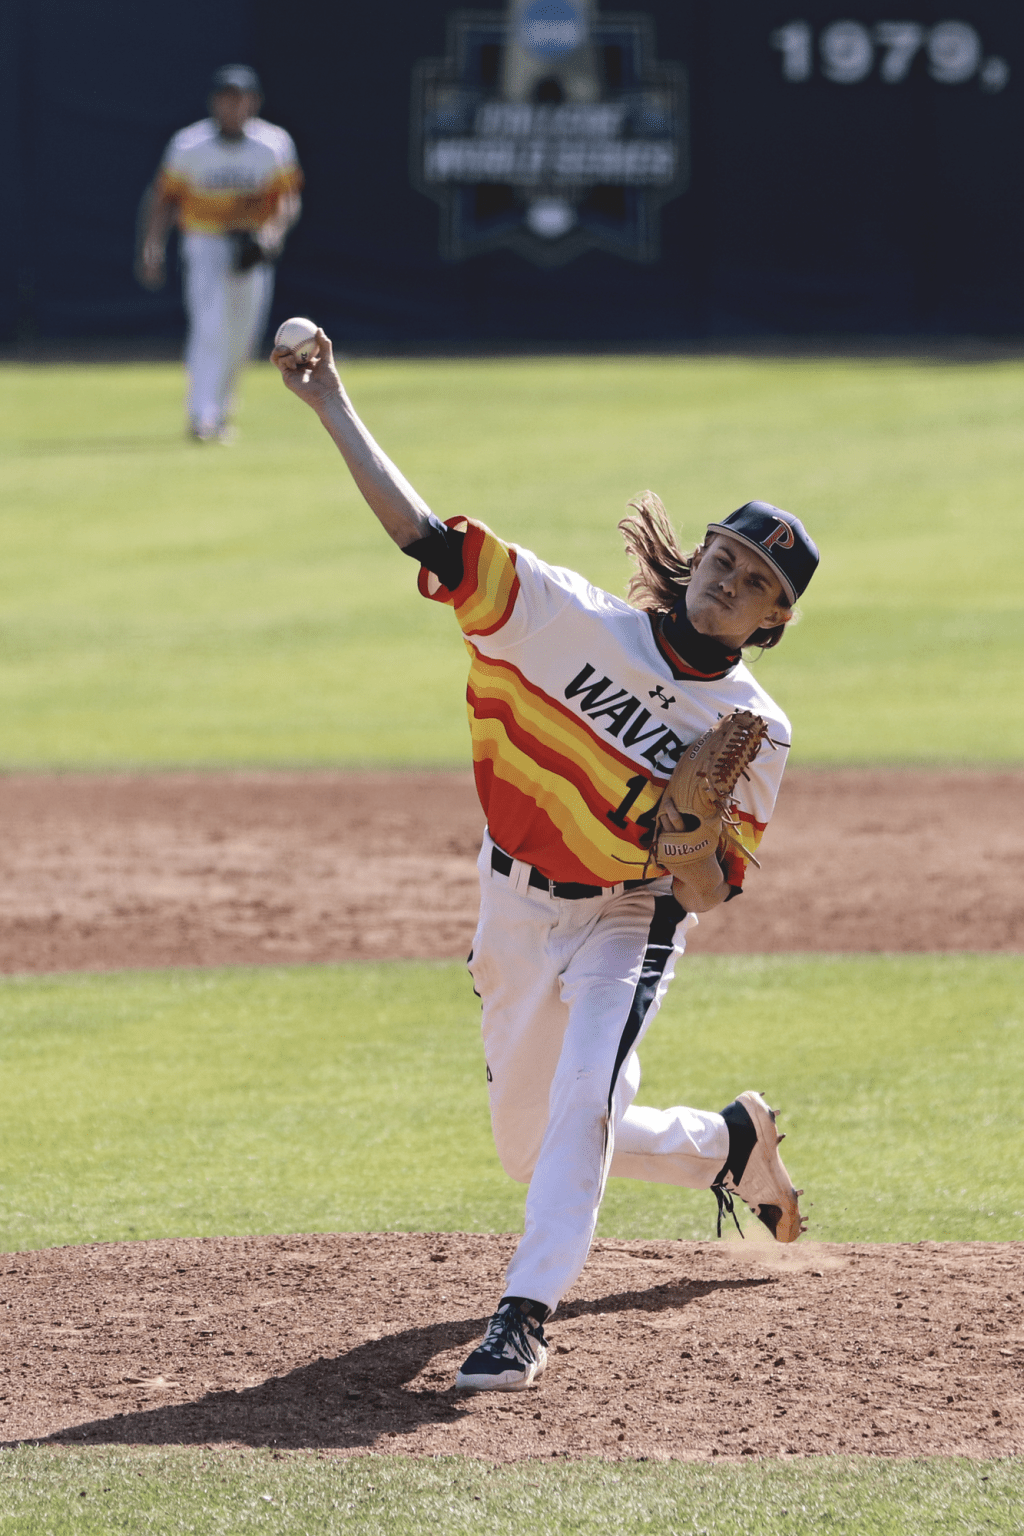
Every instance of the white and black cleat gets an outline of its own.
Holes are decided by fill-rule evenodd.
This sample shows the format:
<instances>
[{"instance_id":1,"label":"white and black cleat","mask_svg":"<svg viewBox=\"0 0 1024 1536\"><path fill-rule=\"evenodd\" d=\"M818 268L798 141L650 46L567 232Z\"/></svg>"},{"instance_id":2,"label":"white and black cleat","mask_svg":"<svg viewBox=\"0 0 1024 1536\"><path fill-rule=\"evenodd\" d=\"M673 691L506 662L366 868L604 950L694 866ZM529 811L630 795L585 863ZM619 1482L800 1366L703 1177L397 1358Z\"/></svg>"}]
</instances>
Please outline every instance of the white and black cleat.
<instances>
[{"instance_id":1,"label":"white and black cleat","mask_svg":"<svg viewBox=\"0 0 1024 1536\"><path fill-rule=\"evenodd\" d=\"M504 1297L488 1325L484 1338L463 1364L455 1378L455 1389L462 1391L521 1391L533 1385L544 1372L547 1362L547 1348L542 1325L548 1314L547 1308L526 1298Z\"/></svg>"},{"instance_id":2,"label":"white and black cleat","mask_svg":"<svg viewBox=\"0 0 1024 1536\"><path fill-rule=\"evenodd\" d=\"M722 1111L729 1131L730 1144L728 1160L711 1187L718 1201L718 1231L720 1236L723 1212L731 1213L739 1230L732 1197L737 1195L779 1242L789 1243L797 1240L807 1226L799 1211L798 1196L804 1192L795 1189L778 1152L783 1135L776 1130L776 1115L759 1092L747 1089Z\"/></svg>"}]
</instances>

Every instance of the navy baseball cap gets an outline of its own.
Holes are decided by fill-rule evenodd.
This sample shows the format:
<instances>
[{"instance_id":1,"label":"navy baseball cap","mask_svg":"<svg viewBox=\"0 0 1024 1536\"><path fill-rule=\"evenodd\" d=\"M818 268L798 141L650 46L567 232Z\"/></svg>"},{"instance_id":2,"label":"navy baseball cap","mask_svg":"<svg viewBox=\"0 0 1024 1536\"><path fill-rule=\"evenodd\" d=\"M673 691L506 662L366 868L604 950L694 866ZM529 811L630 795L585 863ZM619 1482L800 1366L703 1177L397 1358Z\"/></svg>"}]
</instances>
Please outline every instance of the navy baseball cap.
<instances>
[{"instance_id":1,"label":"navy baseball cap","mask_svg":"<svg viewBox=\"0 0 1024 1536\"><path fill-rule=\"evenodd\" d=\"M708 532L723 532L752 548L775 569L791 605L806 589L818 565L820 557L818 549L807 533L801 521L792 514L766 502L751 501L727 516L722 522L708 524Z\"/></svg>"},{"instance_id":2,"label":"navy baseball cap","mask_svg":"<svg viewBox=\"0 0 1024 1536\"><path fill-rule=\"evenodd\" d=\"M244 64L230 64L218 68L211 78L209 90L211 94L222 90L231 89L262 95L262 85L254 69Z\"/></svg>"}]
</instances>

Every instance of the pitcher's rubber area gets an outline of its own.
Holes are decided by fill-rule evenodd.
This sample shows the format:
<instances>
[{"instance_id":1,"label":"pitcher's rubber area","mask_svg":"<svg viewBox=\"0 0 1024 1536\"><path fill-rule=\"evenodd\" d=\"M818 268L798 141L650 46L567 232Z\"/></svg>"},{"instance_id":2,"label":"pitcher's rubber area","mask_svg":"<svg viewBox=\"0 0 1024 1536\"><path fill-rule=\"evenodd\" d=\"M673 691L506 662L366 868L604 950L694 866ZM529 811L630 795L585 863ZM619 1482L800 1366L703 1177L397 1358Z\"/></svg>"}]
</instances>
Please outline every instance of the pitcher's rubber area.
<instances>
[{"instance_id":1,"label":"pitcher's rubber area","mask_svg":"<svg viewBox=\"0 0 1024 1536\"><path fill-rule=\"evenodd\" d=\"M475 861L482 821L470 774L267 773L0 777L0 972L338 961L363 958L465 958L474 931L478 891ZM1005 814L1024 795L1024 772L796 771L789 771L763 845L763 870L750 872L743 897L707 915L689 942L690 952L1016 950L1024 947L1024 909L1018 872L1024 862L1024 824ZM961 824L963 805L972 805L969 847Z\"/></svg>"},{"instance_id":2,"label":"pitcher's rubber area","mask_svg":"<svg viewBox=\"0 0 1024 1536\"><path fill-rule=\"evenodd\" d=\"M485 1325L479 1305L514 1246L509 1237L389 1234L220 1239L100 1245L3 1256L9 1373L0 1378L5 1441L48 1436L61 1443L273 1445L341 1453L466 1454L507 1462L531 1456L698 1459L845 1454L1006 1456L1024 1451L1021 1308L1024 1243L879 1245L598 1242L577 1287L549 1325L550 1363L540 1385L524 1394L458 1394L451 1387L456 1368Z\"/></svg>"}]
</instances>

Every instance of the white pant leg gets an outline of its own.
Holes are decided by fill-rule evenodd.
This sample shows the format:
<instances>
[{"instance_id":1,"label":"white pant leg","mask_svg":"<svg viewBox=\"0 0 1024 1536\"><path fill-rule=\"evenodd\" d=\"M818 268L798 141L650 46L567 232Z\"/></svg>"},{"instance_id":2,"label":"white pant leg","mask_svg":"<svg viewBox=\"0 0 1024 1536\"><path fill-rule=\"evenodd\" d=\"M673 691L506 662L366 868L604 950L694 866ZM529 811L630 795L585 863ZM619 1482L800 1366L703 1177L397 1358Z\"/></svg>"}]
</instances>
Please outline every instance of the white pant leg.
<instances>
[{"instance_id":1,"label":"white pant leg","mask_svg":"<svg viewBox=\"0 0 1024 1536\"><path fill-rule=\"evenodd\" d=\"M518 1182L529 1183L548 1121L550 1086L559 1058L569 1015L559 992L558 959L549 940L558 918L558 905L536 890L516 892L516 869L525 878L523 865L515 866L511 879L490 869L491 839L486 834L478 863L481 886L480 912L469 967L482 1007L482 1033L487 1070L491 1120L496 1149L505 1172Z\"/></svg>"},{"instance_id":2,"label":"white pant leg","mask_svg":"<svg viewBox=\"0 0 1024 1536\"><path fill-rule=\"evenodd\" d=\"M213 430L221 424L228 363L228 279L231 257L231 243L226 236L186 233L181 241L184 266L184 298L188 324L185 352L185 365L188 377L187 411L194 428Z\"/></svg>"},{"instance_id":3,"label":"white pant leg","mask_svg":"<svg viewBox=\"0 0 1024 1536\"><path fill-rule=\"evenodd\" d=\"M675 903L642 891L596 900L558 901L526 884L527 868L516 863L509 878L490 870L491 840L486 836L478 864L481 880L481 910L470 967L481 1002L493 1132L502 1165L513 1178L529 1182L525 1234L507 1271L505 1293L527 1296L552 1308L580 1274L588 1253L608 1172L707 1189L728 1155L728 1132L720 1115L680 1108L663 1111L630 1108L641 1078L637 1048L664 996L693 918L678 923ZM626 1139L621 1155L616 1147L619 1133Z\"/></svg>"},{"instance_id":4,"label":"white pant leg","mask_svg":"<svg viewBox=\"0 0 1024 1536\"><path fill-rule=\"evenodd\" d=\"M183 237L182 248L185 270L184 299L189 324L184 358L189 380L188 415L194 427L214 430L223 424L230 410L235 377L263 333L273 289L273 267L262 262L245 274L232 271L233 245L228 236L189 233Z\"/></svg>"},{"instance_id":5,"label":"white pant leg","mask_svg":"<svg viewBox=\"0 0 1024 1536\"><path fill-rule=\"evenodd\" d=\"M561 976L561 992L570 1016L551 1089L548 1124L527 1195L525 1233L507 1271L505 1292L535 1299L552 1309L581 1273L591 1244L614 1146L615 1128L631 1102L639 1080L638 1071L624 1071L658 1009L672 975L676 958L675 931L680 911L671 898L638 891L594 902L554 903L563 909L598 908Z\"/></svg>"},{"instance_id":6,"label":"white pant leg","mask_svg":"<svg viewBox=\"0 0 1024 1536\"><path fill-rule=\"evenodd\" d=\"M728 1156L728 1130L721 1115L678 1106L665 1111L634 1105L627 1110L616 1129L615 1149L610 1171L611 1176L699 1189L709 1188Z\"/></svg>"},{"instance_id":7,"label":"white pant leg","mask_svg":"<svg viewBox=\"0 0 1024 1536\"><path fill-rule=\"evenodd\" d=\"M244 364L249 361L265 330L272 296L275 270L271 263L261 262L245 273L230 273L227 288L227 323L228 335L227 358L228 371L224 396L224 415L228 414L232 406L234 389L238 374Z\"/></svg>"}]
</instances>

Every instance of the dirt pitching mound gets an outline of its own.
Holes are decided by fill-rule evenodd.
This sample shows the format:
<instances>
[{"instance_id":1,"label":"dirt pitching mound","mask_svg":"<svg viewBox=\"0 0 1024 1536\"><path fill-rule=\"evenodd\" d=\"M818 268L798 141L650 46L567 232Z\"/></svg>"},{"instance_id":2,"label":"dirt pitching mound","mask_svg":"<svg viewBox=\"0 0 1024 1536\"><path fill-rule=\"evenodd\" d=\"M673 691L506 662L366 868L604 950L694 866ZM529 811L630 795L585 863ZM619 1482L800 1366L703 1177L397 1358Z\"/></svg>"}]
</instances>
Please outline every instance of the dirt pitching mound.
<instances>
[{"instance_id":1,"label":"dirt pitching mound","mask_svg":"<svg viewBox=\"0 0 1024 1536\"><path fill-rule=\"evenodd\" d=\"M0 1405L6 1442L40 1437L67 1444L217 1444L431 1455L457 1452L504 1462L535 1456L696 1459L846 1454L1004 1456L1024 1452L1024 1335L1020 1322L1024 1243L878 1245L598 1242L582 1278L549 1327L550 1365L540 1384L526 1393L465 1396L450 1388L454 1371L477 1339L515 1241L511 1237L343 1234L94 1245L7 1256L0 1269L8 1339Z\"/></svg>"},{"instance_id":2,"label":"dirt pitching mound","mask_svg":"<svg viewBox=\"0 0 1024 1536\"><path fill-rule=\"evenodd\" d=\"M0 972L338 961L363 958L464 958L471 944L478 894L475 864L483 818L469 774L236 773L224 774L10 776L0 780ZM1018 872L1024 862L1024 823L1006 813L1024 795L1024 772L795 771L789 772L763 846L763 870L751 870L743 898L706 916L688 944L692 952L1014 950L1024 948L1024 909Z\"/></svg>"}]
</instances>

